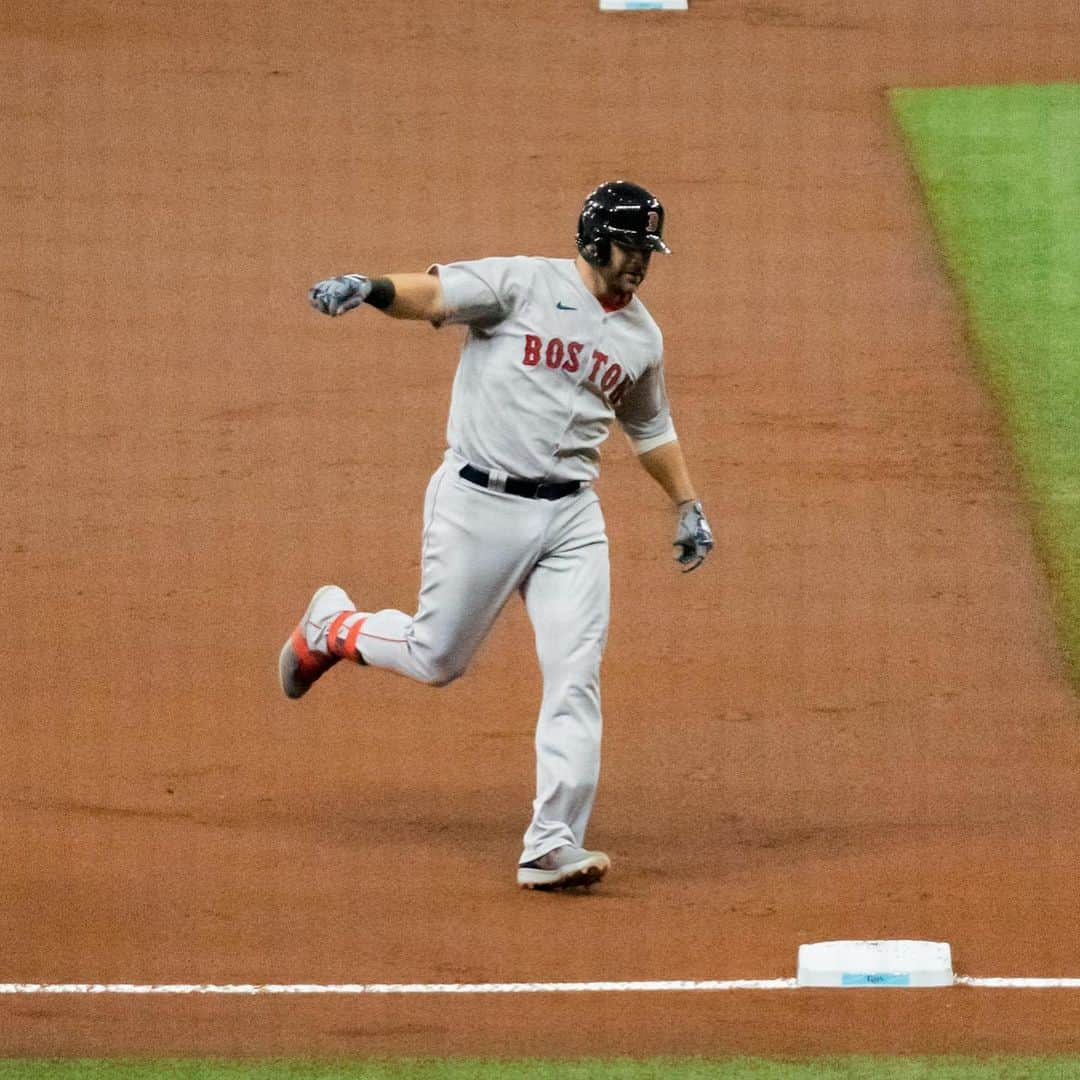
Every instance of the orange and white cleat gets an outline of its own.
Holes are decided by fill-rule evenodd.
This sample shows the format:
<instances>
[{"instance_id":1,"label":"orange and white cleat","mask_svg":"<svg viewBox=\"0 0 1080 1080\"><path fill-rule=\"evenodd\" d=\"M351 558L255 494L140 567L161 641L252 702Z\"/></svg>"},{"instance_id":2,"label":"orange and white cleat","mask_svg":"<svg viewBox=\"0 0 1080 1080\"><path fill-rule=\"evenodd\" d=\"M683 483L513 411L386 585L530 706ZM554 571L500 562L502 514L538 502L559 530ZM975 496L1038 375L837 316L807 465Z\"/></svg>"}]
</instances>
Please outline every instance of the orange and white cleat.
<instances>
[{"instance_id":1,"label":"orange and white cleat","mask_svg":"<svg viewBox=\"0 0 1080 1080\"><path fill-rule=\"evenodd\" d=\"M278 666L279 680L286 697L296 699L302 697L320 677L341 659L347 657L356 658L355 642L364 619L344 590L335 585L325 585L316 591L298 625L281 649Z\"/></svg>"}]
</instances>

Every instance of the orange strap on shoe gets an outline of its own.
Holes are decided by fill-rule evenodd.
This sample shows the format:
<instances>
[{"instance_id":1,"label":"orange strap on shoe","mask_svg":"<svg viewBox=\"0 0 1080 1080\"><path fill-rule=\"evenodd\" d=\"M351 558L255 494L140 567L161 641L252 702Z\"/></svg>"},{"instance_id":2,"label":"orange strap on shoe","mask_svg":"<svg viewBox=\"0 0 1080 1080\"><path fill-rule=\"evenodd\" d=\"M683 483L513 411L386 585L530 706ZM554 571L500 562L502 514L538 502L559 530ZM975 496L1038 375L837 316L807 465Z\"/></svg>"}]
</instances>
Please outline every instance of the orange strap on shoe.
<instances>
[{"instance_id":1,"label":"orange strap on shoe","mask_svg":"<svg viewBox=\"0 0 1080 1080\"><path fill-rule=\"evenodd\" d=\"M338 637L341 629L349 617L357 613L354 611L346 610L338 614L331 623L327 635L327 650L333 656L340 658L347 658L348 654L338 644Z\"/></svg>"},{"instance_id":2,"label":"orange strap on shoe","mask_svg":"<svg viewBox=\"0 0 1080 1080\"><path fill-rule=\"evenodd\" d=\"M357 650L356 643L362 627L366 621L366 618L360 617L348 631L344 644L344 655L348 658L356 661L361 662L359 654Z\"/></svg>"}]
</instances>

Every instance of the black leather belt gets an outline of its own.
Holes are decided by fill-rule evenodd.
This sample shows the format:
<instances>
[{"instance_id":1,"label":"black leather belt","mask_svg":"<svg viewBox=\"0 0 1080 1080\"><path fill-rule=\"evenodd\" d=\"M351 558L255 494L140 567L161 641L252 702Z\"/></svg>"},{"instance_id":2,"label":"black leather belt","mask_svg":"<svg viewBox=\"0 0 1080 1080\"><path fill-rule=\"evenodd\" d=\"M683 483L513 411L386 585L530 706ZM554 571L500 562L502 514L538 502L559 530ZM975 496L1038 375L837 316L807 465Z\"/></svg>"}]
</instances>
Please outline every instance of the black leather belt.
<instances>
[{"instance_id":1,"label":"black leather belt","mask_svg":"<svg viewBox=\"0 0 1080 1080\"><path fill-rule=\"evenodd\" d=\"M582 481L550 482L530 481L508 476L503 483L493 477L490 473L467 464L460 469L459 475L464 479L479 486L526 498L556 500L575 493L581 489Z\"/></svg>"}]
</instances>

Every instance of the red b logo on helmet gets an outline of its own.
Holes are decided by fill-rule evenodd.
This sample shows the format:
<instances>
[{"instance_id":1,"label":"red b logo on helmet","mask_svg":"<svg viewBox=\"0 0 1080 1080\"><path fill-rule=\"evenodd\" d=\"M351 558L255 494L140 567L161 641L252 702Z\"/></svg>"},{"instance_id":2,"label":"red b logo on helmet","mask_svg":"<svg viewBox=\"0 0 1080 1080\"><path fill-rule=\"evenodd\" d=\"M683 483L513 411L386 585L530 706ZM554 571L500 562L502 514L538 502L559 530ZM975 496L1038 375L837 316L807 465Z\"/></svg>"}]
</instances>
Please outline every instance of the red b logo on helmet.
<instances>
[{"instance_id":1,"label":"red b logo on helmet","mask_svg":"<svg viewBox=\"0 0 1080 1080\"><path fill-rule=\"evenodd\" d=\"M659 224L659 214L655 211L649 211L646 226L646 231L649 233L654 233L657 231Z\"/></svg>"}]
</instances>

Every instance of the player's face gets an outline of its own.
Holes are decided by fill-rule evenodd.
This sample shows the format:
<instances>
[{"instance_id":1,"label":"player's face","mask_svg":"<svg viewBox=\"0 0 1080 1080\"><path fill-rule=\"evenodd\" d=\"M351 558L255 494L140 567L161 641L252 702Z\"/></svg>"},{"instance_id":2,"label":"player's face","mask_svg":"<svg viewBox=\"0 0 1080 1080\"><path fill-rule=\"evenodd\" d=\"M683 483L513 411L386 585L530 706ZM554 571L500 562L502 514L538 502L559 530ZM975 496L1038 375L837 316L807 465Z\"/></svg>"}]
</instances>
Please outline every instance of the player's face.
<instances>
[{"instance_id":1,"label":"player's face","mask_svg":"<svg viewBox=\"0 0 1080 1080\"><path fill-rule=\"evenodd\" d=\"M648 250L625 248L613 242L611 258L607 266L603 268L603 276L610 292L617 294L635 293L646 277L652 252Z\"/></svg>"}]
</instances>

